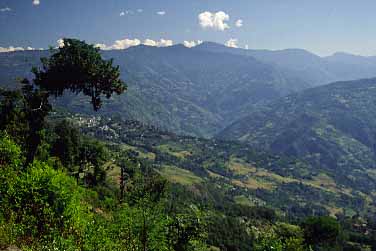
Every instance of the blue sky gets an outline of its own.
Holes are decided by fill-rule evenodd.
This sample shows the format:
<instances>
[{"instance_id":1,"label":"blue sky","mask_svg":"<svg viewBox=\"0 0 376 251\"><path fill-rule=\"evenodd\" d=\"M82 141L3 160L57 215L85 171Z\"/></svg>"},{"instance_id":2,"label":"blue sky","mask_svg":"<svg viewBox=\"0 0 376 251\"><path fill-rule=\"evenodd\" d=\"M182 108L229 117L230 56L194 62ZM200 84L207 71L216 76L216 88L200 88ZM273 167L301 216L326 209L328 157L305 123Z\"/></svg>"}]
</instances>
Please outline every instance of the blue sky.
<instances>
[{"instance_id":1,"label":"blue sky","mask_svg":"<svg viewBox=\"0 0 376 251\"><path fill-rule=\"evenodd\" d=\"M64 37L75 37L110 48L116 47L115 41L119 40L117 48L142 43L147 39L155 41L156 45L167 45L169 40L175 44L187 41L214 41L244 48L247 44L249 48L267 49L303 48L320 55L328 55L337 51L345 51L351 53L365 55L376 55L376 1L371 0L183 0L46 0L0 0L0 47L21 47L46 48L50 45L55 45L58 39Z\"/></svg>"}]
</instances>

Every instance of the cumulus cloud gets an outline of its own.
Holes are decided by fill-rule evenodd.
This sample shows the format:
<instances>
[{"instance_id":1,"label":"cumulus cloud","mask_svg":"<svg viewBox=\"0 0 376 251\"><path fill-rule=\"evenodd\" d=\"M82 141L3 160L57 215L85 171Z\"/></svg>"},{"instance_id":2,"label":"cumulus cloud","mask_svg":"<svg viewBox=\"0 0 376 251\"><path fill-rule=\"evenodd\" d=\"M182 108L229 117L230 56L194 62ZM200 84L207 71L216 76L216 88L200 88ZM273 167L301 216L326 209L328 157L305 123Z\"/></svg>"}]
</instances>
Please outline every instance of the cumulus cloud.
<instances>
[{"instance_id":1,"label":"cumulus cloud","mask_svg":"<svg viewBox=\"0 0 376 251\"><path fill-rule=\"evenodd\" d=\"M158 11L157 14L162 16L166 14L166 11Z\"/></svg>"},{"instance_id":2,"label":"cumulus cloud","mask_svg":"<svg viewBox=\"0 0 376 251\"><path fill-rule=\"evenodd\" d=\"M65 47L64 46L64 40L61 38L57 40L58 49L59 48Z\"/></svg>"},{"instance_id":3,"label":"cumulus cloud","mask_svg":"<svg viewBox=\"0 0 376 251\"><path fill-rule=\"evenodd\" d=\"M173 41L171 40L169 40L161 39L159 43L158 44L159 47L166 47L171 46L173 45Z\"/></svg>"},{"instance_id":4,"label":"cumulus cloud","mask_svg":"<svg viewBox=\"0 0 376 251\"><path fill-rule=\"evenodd\" d=\"M40 4L40 0L33 0L32 4L35 5L39 5Z\"/></svg>"},{"instance_id":5,"label":"cumulus cloud","mask_svg":"<svg viewBox=\"0 0 376 251\"><path fill-rule=\"evenodd\" d=\"M183 43L185 47L191 48L201 44L202 43L204 42L200 40L196 40L198 41L184 41Z\"/></svg>"},{"instance_id":6,"label":"cumulus cloud","mask_svg":"<svg viewBox=\"0 0 376 251\"><path fill-rule=\"evenodd\" d=\"M236 21L235 24L236 27L242 27L243 25L243 20L240 19Z\"/></svg>"},{"instance_id":7,"label":"cumulus cloud","mask_svg":"<svg viewBox=\"0 0 376 251\"><path fill-rule=\"evenodd\" d=\"M145 40L144 40L143 44L148 46L165 47L171 46L173 45L173 41L172 40L160 39L160 41L155 41L151 39L147 39Z\"/></svg>"},{"instance_id":8,"label":"cumulus cloud","mask_svg":"<svg viewBox=\"0 0 376 251\"><path fill-rule=\"evenodd\" d=\"M0 53L9 52L19 51L32 50L37 50L34 48L29 46L25 48L21 47L17 47L12 46L8 47L0 47ZM41 50L43 50L43 48L38 49Z\"/></svg>"},{"instance_id":9,"label":"cumulus cloud","mask_svg":"<svg viewBox=\"0 0 376 251\"><path fill-rule=\"evenodd\" d=\"M121 40L116 40L114 44L107 46L109 45L103 44L96 44L95 47L97 47L103 50L112 50L127 49L131 47L136 46L143 44L148 46L161 47L165 47L174 45L172 40L165 39L161 39L157 41L150 39L145 39L144 42L140 42L142 41L138 39L130 39L126 38Z\"/></svg>"},{"instance_id":10,"label":"cumulus cloud","mask_svg":"<svg viewBox=\"0 0 376 251\"><path fill-rule=\"evenodd\" d=\"M229 15L222 11L221 11L214 13L207 11L206 12L200 13L198 17L200 25L203 28L209 28L221 31L223 31L230 28L230 26L225 21L229 21L230 17Z\"/></svg>"},{"instance_id":11,"label":"cumulus cloud","mask_svg":"<svg viewBox=\"0 0 376 251\"><path fill-rule=\"evenodd\" d=\"M146 39L143 44L149 46L157 46L157 42L153 40L150 39Z\"/></svg>"},{"instance_id":12,"label":"cumulus cloud","mask_svg":"<svg viewBox=\"0 0 376 251\"><path fill-rule=\"evenodd\" d=\"M94 45L94 47L99 48L103 50L105 50L107 48L106 44L100 43L98 43Z\"/></svg>"},{"instance_id":13,"label":"cumulus cloud","mask_svg":"<svg viewBox=\"0 0 376 251\"><path fill-rule=\"evenodd\" d=\"M231 38L231 39L226 42L225 45L228 47L234 48L238 48L238 39Z\"/></svg>"},{"instance_id":14,"label":"cumulus cloud","mask_svg":"<svg viewBox=\"0 0 376 251\"><path fill-rule=\"evenodd\" d=\"M7 7L3 8L2 9L1 7L0 12L8 12L12 10L11 8Z\"/></svg>"},{"instance_id":15,"label":"cumulus cloud","mask_svg":"<svg viewBox=\"0 0 376 251\"><path fill-rule=\"evenodd\" d=\"M143 9L137 9L138 14L139 13L142 13L143 11Z\"/></svg>"},{"instance_id":16,"label":"cumulus cloud","mask_svg":"<svg viewBox=\"0 0 376 251\"><path fill-rule=\"evenodd\" d=\"M125 14L125 12L123 10L121 13L120 11L120 16L124 16Z\"/></svg>"},{"instance_id":17,"label":"cumulus cloud","mask_svg":"<svg viewBox=\"0 0 376 251\"><path fill-rule=\"evenodd\" d=\"M111 47L114 49L126 49L130 47L140 45L141 43L142 42L138 39L124 39L122 40L116 40L114 44Z\"/></svg>"},{"instance_id":18,"label":"cumulus cloud","mask_svg":"<svg viewBox=\"0 0 376 251\"><path fill-rule=\"evenodd\" d=\"M19 51L23 51L25 49L21 47L15 47L11 46L7 48L5 47L0 47L0 53L7 52Z\"/></svg>"}]
</instances>

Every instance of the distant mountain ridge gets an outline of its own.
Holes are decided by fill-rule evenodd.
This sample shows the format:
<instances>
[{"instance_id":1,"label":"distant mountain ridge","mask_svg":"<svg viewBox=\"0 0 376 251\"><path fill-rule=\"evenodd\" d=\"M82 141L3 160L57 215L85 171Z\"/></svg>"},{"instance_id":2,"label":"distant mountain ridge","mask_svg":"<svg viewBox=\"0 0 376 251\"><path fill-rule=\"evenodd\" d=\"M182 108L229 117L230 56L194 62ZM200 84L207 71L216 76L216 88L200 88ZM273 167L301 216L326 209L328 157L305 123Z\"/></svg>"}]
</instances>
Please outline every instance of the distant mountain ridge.
<instances>
[{"instance_id":1,"label":"distant mountain ridge","mask_svg":"<svg viewBox=\"0 0 376 251\"><path fill-rule=\"evenodd\" d=\"M277 51L236 49L213 43L204 43L193 48L187 48L182 45L160 48L141 45L124 50L103 51L103 57L108 58L114 58L116 64L120 65L122 77L127 83L129 87L128 93L120 97L116 97L106 102L101 112L105 114L117 114L126 119L134 119L166 129L177 133L208 137L212 136L234 122L245 116L256 107L262 106L287 95L336 80L345 80L376 76L376 61L369 58L364 58L364 62L357 57L357 62L339 59L337 54L327 58L323 58L303 50L297 49L292 49ZM32 66L39 65L39 58L48 55L48 51L22 51L0 54L0 85L7 86L12 86L16 77L31 77L30 70ZM83 101L84 97L77 97L68 94L56 102L74 112L91 113L88 105Z\"/></svg>"},{"instance_id":2,"label":"distant mountain ridge","mask_svg":"<svg viewBox=\"0 0 376 251\"><path fill-rule=\"evenodd\" d=\"M348 53L341 52L335 53L331 56L325 57L321 57L303 49L264 50L249 50L237 48L231 48L218 44L209 42L199 45L194 49L216 52L225 52L234 54L251 56L262 62L279 66L287 71L293 72L298 77L304 79L312 86L316 86L326 84L337 81L354 80L364 78L370 78L375 77L376 57L369 57L353 55Z\"/></svg>"},{"instance_id":3,"label":"distant mountain ridge","mask_svg":"<svg viewBox=\"0 0 376 251\"><path fill-rule=\"evenodd\" d=\"M220 139L237 139L257 147L277 153L301 158L309 161L312 165L344 173L348 171L359 170L366 168L375 168L376 140L376 78L353 81L339 82L306 90L302 92L285 97L266 106L259 110L251 112L248 116L237 121L217 135Z\"/></svg>"}]
</instances>

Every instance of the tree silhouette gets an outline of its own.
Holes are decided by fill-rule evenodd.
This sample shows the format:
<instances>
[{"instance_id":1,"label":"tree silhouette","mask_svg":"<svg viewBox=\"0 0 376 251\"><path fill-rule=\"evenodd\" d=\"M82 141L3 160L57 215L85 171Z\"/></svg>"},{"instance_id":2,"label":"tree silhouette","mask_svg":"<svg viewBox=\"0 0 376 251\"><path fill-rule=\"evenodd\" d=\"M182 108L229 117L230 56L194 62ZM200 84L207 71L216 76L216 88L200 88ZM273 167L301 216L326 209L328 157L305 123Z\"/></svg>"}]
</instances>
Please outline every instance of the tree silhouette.
<instances>
[{"instance_id":1,"label":"tree silhouette","mask_svg":"<svg viewBox=\"0 0 376 251\"><path fill-rule=\"evenodd\" d=\"M58 97L63 95L65 90L69 90L77 94L81 93L91 97L91 102L95 111L99 110L102 104L101 95L110 98L114 92L119 95L126 90L126 86L120 78L119 66L113 67L113 60L104 60L99 52L99 49L82 41L75 39L64 39L64 46L60 47L50 58L41 58L42 65L42 69L35 68L31 69L35 76L33 82L26 79L22 80L22 90L10 91L0 90L0 129L5 130L11 135L15 136L23 147L26 154L26 160L25 165L28 166L34 159L41 141L46 117L52 108L49 102L49 97L52 96Z\"/></svg>"},{"instance_id":2,"label":"tree silhouette","mask_svg":"<svg viewBox=\"0 0 376 251\"><path fill-rule=\"evenodd\" d=\"M82 41L75 39L63 39L63 46L57 49L59 50L49 58L41 58L42 69L34 68L32 71L35 75L34 83L43 90L56 97L62 96L65 90L69 90L77 94L82 93L87 96L91 97L91 102L95 111L99 110L102 104L101 96L103 95L107 98L111 97L113 93L120 94L126 90L126 86L120 78L119 66L113 67L113 60L104 60L99 52L99 49Z\"/></svg>"}]
</instances>

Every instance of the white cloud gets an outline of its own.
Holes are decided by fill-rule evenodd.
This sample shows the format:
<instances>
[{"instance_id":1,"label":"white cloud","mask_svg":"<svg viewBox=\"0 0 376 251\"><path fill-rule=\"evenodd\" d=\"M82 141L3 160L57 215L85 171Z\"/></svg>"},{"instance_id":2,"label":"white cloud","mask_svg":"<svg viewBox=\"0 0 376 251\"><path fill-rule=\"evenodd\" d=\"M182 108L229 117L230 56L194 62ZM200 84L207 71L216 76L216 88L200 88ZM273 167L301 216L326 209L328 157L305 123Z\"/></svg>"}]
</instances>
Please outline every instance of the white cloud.
<instances>
[{"instance_id":1,"label":"white cloud","mask_svg":"<svg viewBox=\"0 0 376 251\"><path fill-rule=\"evenodd\" d=\"M173 41L172 40L160 39L160 41L156 41L149 39L145 39L147 40L144 40L143 44L148 46L165 47L171 46L173 45Z\"/></svg>"},{"instance_id":2,"label":"white cloud","mask_svg":"<svg viewBox=\"0 0 376 251\"><path fill-rule=\"evenodd\" d=\"M40 4L40 0L33 0L32 4L35 5L39 5Z\"/></svg>"},{"instance_id":3,"label":"white cloud","mask_svg":"<svg viewBox=\"0 0 376 251\"><path fill-rule=\"evenodd\" d=\"M143 9L137 9L138 14L139 13L142 13L143 11Z\"/></svg>"},{"instance_id":4,"label":"white cloud","mask_svg":"<svg viewBox=\"0 0 376 251\"><path fill-rule=\"evenodd\" d=\"M11 46L9 47L0 47L0 53L8 52L21 51L26 51L39 50L43 50L43 48L41 48L37 49L29 46L25 48L21 47L17 47Z\"/></svg>"},{"instance_id":5,"label":"white cloud","mask_svg":"<svg viewBox=\"0 0 376 251\"><path fill-rule=\"evenodd\" d=\"M173 41L171 40L169 40L161 39L158 44L159 47L166 47L171 46L173 45Z\"/></svg>"},{"instance_id":6,"label":"white cloud","mask_svg":"<svg viewBox=\"0 0 376 251\"><path fill-rule=\"evenodd\" d=\"M108 47L104 44L102 43L98 43L94 45L94 47L99 48L103 50L104 50Z\"/></svg>"},{"instance_id":7,"label":"white cloud","mask_svg":"<svg viewBox=\"0 0 376 251\"><path fill-rule=\"evenodd\" d=\"M211 28L216 30L223 31L230 28L230 26L225 21L229 21L230 17L229 15L222 11L216 12L217 13L212 13L208 11L201 13L198 17L200 25L203 28Z\"/></svg>"},{"instance_id":8,"label":"white cloud","mask_svg":"<svg viewBox=\"0 0 376 251\"><path fill-rule=\"evenodd\" d=\"M245 49L248 50L249 49L249 45L247 45L249 44L245 45Z\"/></svg>"},{"instance_id":9,"label":"white cloud","mask_svg":"<svg viewBox=\"0 0 376 251\"><path fill-rule=\"evenodd\" d=\"M143 44L149 46L157 46L157 42L153 40L150 39L146 39Z\"/></svg>"},{"instance_id":10,"label":"white cloud","mask_svg":"<svg viewBox=\"0 0 376 251\"><path fill-rule=\"evenodd\" d=\"M238 48L238 39L231 38L231 39L226 42L225 45L228 47L234 48Z\"/></svg>"},{"instance_id":11,"label":"white cloud","mask_svg":"<svg viewBox=\"0 0 376 251\"><path fill-rule=\"evenodd\" d=\"M60 48L64 47L64 40L61 38L57 40L58 48Z\"/></svg>"},{"instance_id":12,"label":"white cloud","mask_svg":"<svg viewBox=\"0 0 376 251\"><path fill-rule=\"evenodd\" d=\"M121 13L120 11L120 16L124 16L125 14L125 12L123 10Z\"/></svg>"},{"instance_id":13,"label":"white cloud","mask_svg":"<svg viewBox=\"0 0 376 251\"><path fill-rule=\"evenodd\" d=\"M235 26L238 27L242 27L243 25L243 20L240 19L236 21Z\"/></svg>"},{"instance_id":14,"label":"white cloud","mask_svg":"<svg viewBox=\"0 0 376 251\"><path fill-rule=\"evenodd\" d=\"M163 16L166 14L166 11L158 11L157 14Z\"/></svg>"},{"instance_id":15,"label":"white cloud","mask_svg":"<svg viewBox=\"0 0 376 251\"><path fill-rule=\"evenodd\" d=\"M130 47L140 45L141 43L142 42L138 39L124 39L122 40L116 40L114 44L111 47L114 49L126 49Z\"/></svg>"},{"instance_id":16,"label":"white cloud","mask_svg":"<svg viewBox=\"0 0 376 251\"><path fill-rule=\"evenodd\" d=\"M15 47L11 46L7 48L5 47L0 47L0 53L7 52L19 51L23 51L25 49L21 47Z\"/></svg>"},{"instance_id":17,"label":"white cloud","mask_svg":"<svg viewBox=\"0 0 376 251\"><path fill-rule=\"evenodd\" d=\"M201 44L202 43L204 42L200 40L196 40L198 41L184 41L183 43L185 47L191 48Z\"/></svg>"},{"instance_id":18,"label":"white cloud","mask_svg":"<svg viewBox=\"0 0 376 251\"><path fill-rule=\"evenodd\" d=\"M161 39L157 41L150 39L145 39L144 42L140 42L142 41L138 39L126 39L128 38L121 40L116 40L115 43L109 46L105 44L96 44L95 47L97 47L103 50L112 50L127 49L131 47L140 45L141 44L149 46L160 47L166 47L174 45L172 40L165 39Z\"/></svg>"},{"instance_id":19,"label":"white cloud","mask_svg":"<svg viewBox=\"0 0 376 251\"><path fill-rule=\"evenodd\" d=\"M3 8L2 9L1 7L0 12L8 12L12 10L11 8L7 7Z\"/></svg>"}]
</instances>

